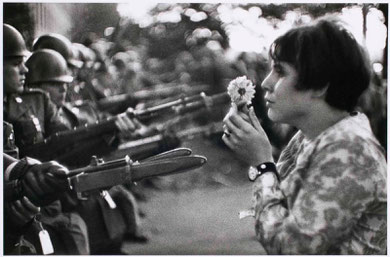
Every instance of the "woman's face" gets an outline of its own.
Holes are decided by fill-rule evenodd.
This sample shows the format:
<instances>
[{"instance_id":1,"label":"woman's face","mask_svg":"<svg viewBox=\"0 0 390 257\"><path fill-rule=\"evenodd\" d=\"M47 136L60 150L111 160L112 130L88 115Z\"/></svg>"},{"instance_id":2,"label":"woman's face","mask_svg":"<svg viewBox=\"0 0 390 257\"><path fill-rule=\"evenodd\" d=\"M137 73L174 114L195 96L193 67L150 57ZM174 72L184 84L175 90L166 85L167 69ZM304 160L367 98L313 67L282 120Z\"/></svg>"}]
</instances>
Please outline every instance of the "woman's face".
<instances>
[{"instance_id":1,"label":"woman's face","mask_svg":"<svg viewBox=\"0 0 390 257\"><path fill-rule=\"evenodd\" d=\"M272 69L261 85L266 92L264 98L266 101L266 105L268 109L268 115L271 120L275 122L289 124L293 126L298 126L300 122L305 120L310 109L311 103L311 95L310 90L304 90L298 91L295 87L298 80L298 72L292 65L286 62L276 62L272 61Z\"/></svg>"}]
</instances>

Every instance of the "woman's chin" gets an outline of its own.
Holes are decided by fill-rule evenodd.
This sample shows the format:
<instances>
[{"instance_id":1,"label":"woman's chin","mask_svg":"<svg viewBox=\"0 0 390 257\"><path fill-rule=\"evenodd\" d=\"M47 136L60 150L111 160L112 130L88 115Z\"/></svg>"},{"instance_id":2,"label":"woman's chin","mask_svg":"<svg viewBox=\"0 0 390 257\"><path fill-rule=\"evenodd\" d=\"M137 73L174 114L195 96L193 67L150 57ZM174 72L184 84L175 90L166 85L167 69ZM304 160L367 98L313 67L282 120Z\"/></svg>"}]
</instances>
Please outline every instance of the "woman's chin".
<instances>
[{"instance_id":1,"label":"woman's chin","mask_svg":"<svg viewBox=\"0 0 390 257\"><path fill-rule=\"evenodd\" d=\"M278 115L270 109L269 109L267 114L270 120L274 122L279 122Z\"/></svg>"}]
</instances>

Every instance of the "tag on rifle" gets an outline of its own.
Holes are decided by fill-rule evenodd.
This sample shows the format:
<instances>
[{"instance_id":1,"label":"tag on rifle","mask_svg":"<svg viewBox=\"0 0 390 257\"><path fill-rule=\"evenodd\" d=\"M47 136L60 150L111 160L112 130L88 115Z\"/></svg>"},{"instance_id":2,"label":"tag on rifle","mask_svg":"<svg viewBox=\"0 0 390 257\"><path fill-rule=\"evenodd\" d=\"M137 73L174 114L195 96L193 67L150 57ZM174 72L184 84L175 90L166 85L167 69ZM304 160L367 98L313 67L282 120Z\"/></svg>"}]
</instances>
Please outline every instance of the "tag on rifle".
<instances>
[{"instance_id":1,"label":"tag on rifle","mask_svg":"<svg viewBox=\"0 0 390 257\"><path fill-rule=\"evenodd\" d=\"M39 232L39 237L42 249L43 254L46 255L54 253L54 249L51 241L49 233L44 229Z\"/></svg>"},{"instance_id":2,"label":"tag on rifle","mask_svg":"<svg viewBox=\"0 0 390 257\"><path fill-rule=\"evenodd\" d=\"M108 205L109 205L110 209L115 209L117 207L116 204L112 198L107 190L103 190L101 194L103 198L104 198Z\"/></svg>"}]
</instances>

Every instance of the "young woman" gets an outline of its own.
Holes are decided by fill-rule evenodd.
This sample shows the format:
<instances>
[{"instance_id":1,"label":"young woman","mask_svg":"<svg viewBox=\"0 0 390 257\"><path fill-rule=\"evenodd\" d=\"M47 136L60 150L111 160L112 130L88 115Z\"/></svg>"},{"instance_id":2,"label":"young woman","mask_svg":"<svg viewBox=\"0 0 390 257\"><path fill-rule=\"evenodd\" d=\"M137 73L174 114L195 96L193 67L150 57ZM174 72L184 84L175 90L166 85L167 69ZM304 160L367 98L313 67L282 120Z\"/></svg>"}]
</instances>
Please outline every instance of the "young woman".
<instances>
[{"instance_id":1,"label":"young woman","mask_svg":"<svg viewBox=\"0 0 390 257\"><path fill-rule=\"evenodd\" d=\"M255 227L257 238L269 254L385 254L387 245L386 232L386 207L387 203L386 186L386 160L383 154L383 150L373 135L367 118L364 114L354 111L358 98L369 85L370 71L365 53L351 34L336 21L323 19L314 24L293 29L275 40L270 49L270 57L272 61L272 69L262 84L268 109L268 116L273 122L284 123L295 126L298 130L275 164L272 156L271 145L252 108L247 111L234 109L233 113L226 116L224 120L225 133L222 139L237 155L251 166L248 173L250 180L254 181L253 209L256 222Z\"/></svg>"}]
</instances>

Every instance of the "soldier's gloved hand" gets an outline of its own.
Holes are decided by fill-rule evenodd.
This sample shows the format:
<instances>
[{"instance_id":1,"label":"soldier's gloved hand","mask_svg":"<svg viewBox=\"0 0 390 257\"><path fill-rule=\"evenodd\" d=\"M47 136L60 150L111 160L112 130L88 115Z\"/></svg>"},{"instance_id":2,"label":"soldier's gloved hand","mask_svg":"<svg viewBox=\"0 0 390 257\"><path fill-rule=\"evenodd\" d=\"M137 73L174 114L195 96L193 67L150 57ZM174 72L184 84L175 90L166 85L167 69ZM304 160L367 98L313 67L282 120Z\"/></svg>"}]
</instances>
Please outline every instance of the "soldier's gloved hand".
<instances>
[{"instance_id":1,"label":"soldier's gloved hand","mask_svg":"<svg viewBox=\"0 0 390 257\"><path fill-rule=\"evenodd\" d=\"M28 198L24 196L22 199L15 201L9 202L5 202L4 206L5 216L6 219L17 226L21 227L25 225L33 219L36 214L40 212L40 208L32 203L30 202Z\"/></svg>"},{"instance_id":2,"label":"soldier's gloved hand","mask_svg":"<svg viewBox=\"0 0 390 257\"><path fill-rule=\"evenodd\" d=\"M134 133L136 137L146 137L154 135L159 133L159 131L155 128L157 127L151 126L147 126L143 124L136 119L133 120L137 127L137 129Z\"/></svg>"},{"instance_id":3,"label":"soldier's gloved hand","mask_svg":"<svg viewBox=\"0 0 390 257\"><path fill-rule=\"evenodd\" d=\"M137 138L149 136L157 133L156 129L154 127L150 127L146 126L139 121L138 119L129 117L128 113L130 113L134 110L130 107L127 111L119 115L115 123L120 132L121 132L122 136L130 138Z\"/></svg>"},{"instance_id":4,"label":"soldier's gloved hand","mask_svg":"<svg viewBox=\"0 0 390 257\"><path fill-rule=\"evenodd\" d=\"M123 136L128 137L133 137L135 136L135 132L139 127L139 123L136 123L135 120L137 119L131 118L129 117L126 112L125 112L118 115L116 120L115 123L118 129Z\"/></svg>"},{"instance_id":5,"label":"soldier's gloved hand","mask_svg":"<svg viewBox=\"0 0 390 257\"><path fill-rule=\"evenodd\" d=\"M26 172L20 179L21 186L24 194L26 196L30 199L33 204L40 206L44 206L49 204L58 199L65 191L69 190L69 186L68 177L69 170L63 166L54 161L42 163L40 164L36 164L30 167Z\"/></svg>"}]
</instances>

